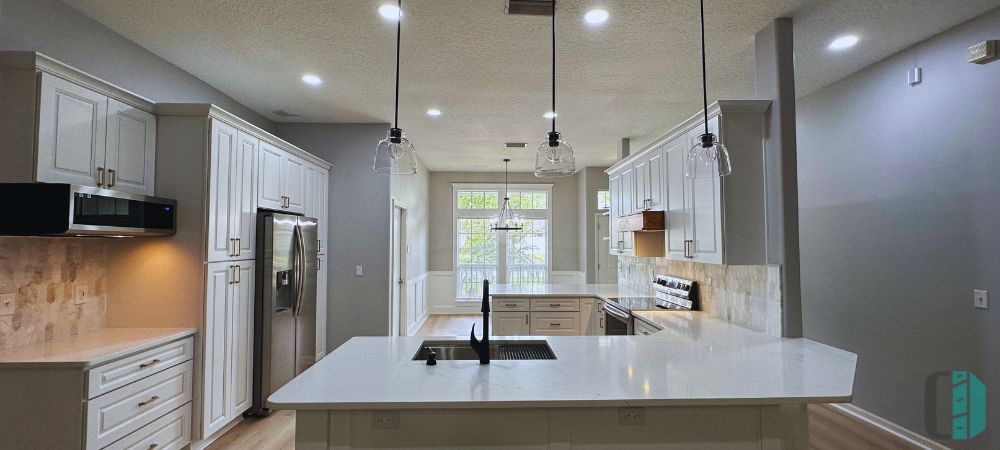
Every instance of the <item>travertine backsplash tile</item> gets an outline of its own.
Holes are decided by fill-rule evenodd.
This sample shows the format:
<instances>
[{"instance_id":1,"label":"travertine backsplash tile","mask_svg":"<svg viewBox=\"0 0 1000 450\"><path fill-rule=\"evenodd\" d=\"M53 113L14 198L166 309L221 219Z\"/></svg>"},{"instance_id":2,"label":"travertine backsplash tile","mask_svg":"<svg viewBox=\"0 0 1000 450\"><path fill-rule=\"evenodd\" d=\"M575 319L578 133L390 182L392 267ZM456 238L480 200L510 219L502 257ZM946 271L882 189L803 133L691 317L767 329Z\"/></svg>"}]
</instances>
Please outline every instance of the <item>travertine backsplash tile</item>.
<instances>
[{"instance_id":1,"label":"travertine backsplash tile","mask_svg":"<svg viewBox=\"0 0 1000 450\"><path fill-rule=\"evenodd\" d=\"M14 314L0 316L0 351L44 341L67 338L83 332L99 329L105 326L106 298L105 294L108 268L109 242L103 239L4 237L0 239L0 294L15 294ZM73 297L75 286L85 286L88 290L88 302L76 306Z\"/></svg>"},{"instance_id":2,"label":"travertine backsplash tile","mask_svg":"<svg viewBox=\"0 0 1000 450\"><path fill-rule=\"evenodd\" d=\"M781 307L780 266L733 266L706 264L670 260L665 258L642 258L619 256L619 285L652 294L651 281L656 274L669 275L696 281L699 286L699 298L702 311L749 328L777 336L781 336Z\"/></svg>"}]
</instances>

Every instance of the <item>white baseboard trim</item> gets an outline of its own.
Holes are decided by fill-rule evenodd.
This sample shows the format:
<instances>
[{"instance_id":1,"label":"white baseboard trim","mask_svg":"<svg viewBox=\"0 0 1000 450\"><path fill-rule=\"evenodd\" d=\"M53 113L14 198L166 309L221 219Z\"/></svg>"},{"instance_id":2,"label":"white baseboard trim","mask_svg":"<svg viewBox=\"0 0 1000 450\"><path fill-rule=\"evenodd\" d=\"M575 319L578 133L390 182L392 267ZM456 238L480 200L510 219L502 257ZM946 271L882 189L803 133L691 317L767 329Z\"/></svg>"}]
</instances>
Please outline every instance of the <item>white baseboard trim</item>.
<instances>
[{"instance_id":1,"label":"white baseboard trim","mask_svg":"<svg viewBox=\"0 0 1000 450\"><path fill-rule=\"evenodd\" d=\"M428 318L430 314L425 311L422 315L418 317L416 321L408 327L407 332L407 336L414 336L418 330L422 327Z\"/></svg>"},{"instance_id":2,"label":"white baseboard trim","mask_svg":"<svg viewBox=\"0 0 1000 450\"><path fill-rule=\"evenodd\" d=\"M950 448L920 434L901 426L882 417L851 404L831 404L832 407L854 418L855 418L922 449L937 450L950 450Z\"/></svg>"}]
</instances>

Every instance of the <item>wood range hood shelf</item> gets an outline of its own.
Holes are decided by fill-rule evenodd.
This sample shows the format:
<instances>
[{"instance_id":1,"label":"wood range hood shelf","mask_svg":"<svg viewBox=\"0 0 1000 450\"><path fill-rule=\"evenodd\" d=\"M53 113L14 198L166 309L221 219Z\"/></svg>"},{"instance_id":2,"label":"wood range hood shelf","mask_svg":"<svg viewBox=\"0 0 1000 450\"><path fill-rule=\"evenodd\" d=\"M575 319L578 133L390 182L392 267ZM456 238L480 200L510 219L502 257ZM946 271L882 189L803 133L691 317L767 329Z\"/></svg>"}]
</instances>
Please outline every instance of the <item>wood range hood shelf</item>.
<instances>
[{"instance_id":1,"label":"wood range hood shelf","mask_svg":"<svg viewBox=\"0 0 1000 450\"><path fill-rule=\"evenodd\" d=\"M632 232L634 240L633 257L665 257L665 241L666 219L664 211L657 211L647 210L617 218L617 229L624 232Z\"/></svg>"}]
</instances>

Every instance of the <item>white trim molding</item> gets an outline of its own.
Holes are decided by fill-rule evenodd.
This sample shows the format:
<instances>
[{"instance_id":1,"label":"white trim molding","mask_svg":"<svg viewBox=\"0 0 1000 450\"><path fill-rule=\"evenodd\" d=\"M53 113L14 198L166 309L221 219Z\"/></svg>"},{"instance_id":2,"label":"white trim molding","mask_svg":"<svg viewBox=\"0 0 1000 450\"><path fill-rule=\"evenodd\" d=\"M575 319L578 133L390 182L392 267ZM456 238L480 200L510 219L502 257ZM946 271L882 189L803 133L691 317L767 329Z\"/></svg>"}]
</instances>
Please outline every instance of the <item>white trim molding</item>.
<instances>
[{"instance_id":1,"label":"white trim molding","mask_svg":"<svg viewBox=\"0 0 1000 450\"><path fill-rule=\"evenodd\" d=\"M430 272L426 272L411 278L406 281L406 302L401 306L406 309L406 336L413 336L423 325L429 316L430 312L430 298L427 280Z\"/></svg>"},{"instance_id":2,"label":"white trim molding","mask_svg":"<svg viewBox=\"0 0 1000 450\"><path fill-rule=\"evenodd\" d=\"M830 406L845 414L879 429L921 449L936 450L950 450L950 448L920 434L899 425L882 417L856 406L852 404L830 404Z\"/></svg>"}]
</instances>

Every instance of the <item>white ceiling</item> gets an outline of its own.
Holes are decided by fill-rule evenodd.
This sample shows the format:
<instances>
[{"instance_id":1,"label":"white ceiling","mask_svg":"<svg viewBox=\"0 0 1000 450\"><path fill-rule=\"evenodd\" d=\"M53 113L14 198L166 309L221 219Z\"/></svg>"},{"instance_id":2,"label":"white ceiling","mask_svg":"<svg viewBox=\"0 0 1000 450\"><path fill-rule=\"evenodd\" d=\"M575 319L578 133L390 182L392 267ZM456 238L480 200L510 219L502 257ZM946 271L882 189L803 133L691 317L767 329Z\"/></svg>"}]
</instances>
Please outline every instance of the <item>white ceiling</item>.
<instances>
[{"instance_id":1,"label":"white ceiling","mask_svg":"<svg viewBox=\"0 0 1000 450\"><path fill-rule=\"evenodd\" d=\"M385 0L63 0L75 8L276 121L339 122L391 122L395 27L375 12ZM409 0L404 3L400 124L430 170L502 170L501 157L513 155L512 170L531 170L534 151L550 125L541 115L550 108L549 18L504 15L504 0ZM697 0L563 0L558 9L558 128L577 151L578 167L613 163L618 139L627 137L640 147L701 108ZM809 93L923 39L1000 5L1000 0L707 0L710 98L752 98L754 77L753 34L775 17L794 17L797 94ZM847 32L861 36L861 43L846 52L832 53L825 48L830 39ZM611 18L602 27L584 24L582 14L595 5L610 10ZM299 78L306 72L320 75L326 83L319 87L305 86ZM509 141L527 142L529 151L507 152L502 145ZM273 114L278 109L302 115L291 119ZM444 114L435 118L424 114L428 108L439 108Z\"/></svg>"}]
</instances>

